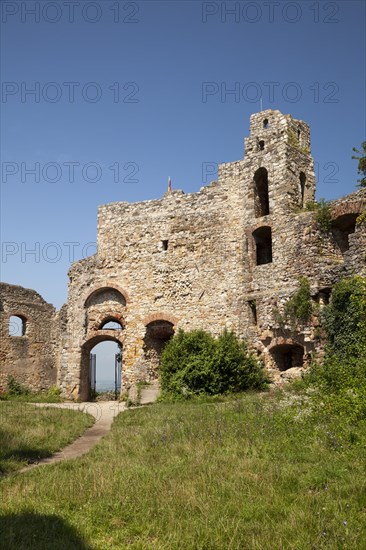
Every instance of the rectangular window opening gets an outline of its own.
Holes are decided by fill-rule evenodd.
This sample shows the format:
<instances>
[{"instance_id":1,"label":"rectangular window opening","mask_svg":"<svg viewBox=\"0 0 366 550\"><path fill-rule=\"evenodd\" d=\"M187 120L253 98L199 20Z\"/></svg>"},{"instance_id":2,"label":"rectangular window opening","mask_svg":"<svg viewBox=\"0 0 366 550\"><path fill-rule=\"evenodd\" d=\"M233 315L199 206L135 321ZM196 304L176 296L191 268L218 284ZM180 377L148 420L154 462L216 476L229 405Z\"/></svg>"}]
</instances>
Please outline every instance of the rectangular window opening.
<instances>
[{"instance_id":1,"label":"rectangular window opening","mask_svg":"<svg viewBox=\"0 0 366 550\"><path fill-rule=\"evenodd\" d=\"M251 314L253 324L257 325L257 311L256 300L249 300L248 303Z\"/></svg>"}]
</instances>

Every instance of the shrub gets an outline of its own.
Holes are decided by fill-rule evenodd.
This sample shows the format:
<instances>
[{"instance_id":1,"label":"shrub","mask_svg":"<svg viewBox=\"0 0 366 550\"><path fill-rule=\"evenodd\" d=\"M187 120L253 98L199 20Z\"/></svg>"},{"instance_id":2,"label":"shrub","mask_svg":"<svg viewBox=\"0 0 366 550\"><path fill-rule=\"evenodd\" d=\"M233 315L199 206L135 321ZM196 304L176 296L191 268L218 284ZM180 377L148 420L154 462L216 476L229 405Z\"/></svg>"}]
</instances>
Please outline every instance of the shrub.
<instances>
[{"instance_id":1,"label":"shrub","mask_svg":"<svg viewBox=\"0 0 366 550\"><path fill-rule=\"evenodd\" d=\"M24 386L17 381L14 376L10 375L8 375L7 380L7 386L8 390L7 392L9 396L16 396L27 395L31 392L30 391L26 386Z\"/></svg>"},{"instance_id":2,"label":"shrub","mask_svg":"<svg viewBox=\"0 0 366 550\"><path fill-rule=\"evenodd\" d=\"M289 324L294 331L298 325L305 325L310 321L313 310L310 289L310 285L308 279L305 277L299 277L299 288L287 301L284 307L283 314L280 311L275 305L272 309L272 314L275 321L282 330L284 329L286 324Z\"/></svg>"},{"instance_id":3,"label":"shrub","mask_svg":"<svg viewBox=\"0 0 366 550\"><path fill-rule=\"evenodd\" d=\"M286 302L284 313L286 317L292 325L297 323L302 324L309 322L312 314L312 306L309 280L305 277L299 277L299 288L291 298Z\"/></svg>"},{"instance_id":4,"label":"shrub","mask_svg":"<svg viewBox=\"0 0 366 550\"><path fill-rule=\"evenodd\" d=\"M330 203L323 198L321 198L318 202L314 201L310 201L306 203L306 210L311 211L317 212L315 218L318 225L321 231L325 233L329 232L331 228L331 214Z\"/></svg>"},{"instance_id":5,"label":"shrub","mask_svg":"<svg viewBox=\"0 0 366 550\"><path fill-rule=\"evenodd\" d=\"M225 331L216 339L208 333L202 330L197 330L190 332L180 331L168 342L162 354L161 361L161 381L163 393L183 398L193 395L206 394L211 395L243 391L249 389L264 389L268 381L263 369L258 363L255 357L249 353L246 343L242 341L232 332Z\"/></svg>"},{"instance_id":6,"label":"shrub","mask_svg":"<svg viewBox=\"0 0 366 550\"><path fill-rule=\"evenodd\" d=\"M334 354L339 358L348 360L360 358L365 351L366 347L366 279L356 276L349 279L345 279L336 284L332 292L330 303L324 310L323 319L322 321L327 335L329 354Z\"/></svg>"},{"instance_id":7,"label":"shrub","mask_svg":"<svg viewBox=\"0 0 366 550\"><path fill-rule=\"evenodd\" d=\"M366 279L356 276L349 279L345 279L336 284L333 289L330 304L323 309L322 322L325 329L327 340L326 352L323 365L313 364L306 379L306 383L316 385L320 391L319 397L325 413L335 413L353 422L366 418Z\"/></svg>"}]
</instances>

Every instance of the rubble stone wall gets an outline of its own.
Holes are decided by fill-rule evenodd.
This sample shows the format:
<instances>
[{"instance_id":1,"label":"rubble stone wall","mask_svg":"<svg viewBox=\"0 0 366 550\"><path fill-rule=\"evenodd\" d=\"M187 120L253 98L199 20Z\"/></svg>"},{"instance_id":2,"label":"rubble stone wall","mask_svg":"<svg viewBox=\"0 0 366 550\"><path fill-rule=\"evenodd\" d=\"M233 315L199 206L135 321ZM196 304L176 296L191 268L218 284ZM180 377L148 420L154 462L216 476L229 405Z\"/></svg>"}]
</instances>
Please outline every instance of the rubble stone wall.
<instances>
[{"instance_id":1,"label":"rubble stone wall","mask_svg":"<svg viewBox=\"0 0 366 550\"><path fill-rule=\"evenodd\" d=\"M88 399L90 395L89 364L90 352L97 343L108 340L118 343L122 351L122 391L132 390L138 380L153 381L159 377L159 356L166 342L176 330L204 329L217 336L224 328L233 330L246 340L278 383L297 375L306 367L311 356L322 353L317 316L317 312L329 298L332 286L342 277L354 274L366 275L365 260L366 236L365 225L355 222L365 207L365 189L331 203L331 223L327 229L319 222L318 213L308 208L314 201L316 185L308 124L278 111L268 110L251 115L249 136L245 140L245 159L219 165L218 179L196 193L186 194L176 189L159 199L136 203L118 202L100 206L98 213L98 247L95 255L73 264L69 272L68 304L55 315L51 306L44 305L56 324L53 331L55 346L59 345L59 361L55 352L45 355L43 347L36 359L32 350L32 361L40 365L45 357L53 365L58 361L58 382L64 396L75 399ZM278 321L287 301L298 290L300 277L308 277L315 312L308 326L292 326ZM110 321L117 323L113 329L104 326ZM53 340L43 335L43 343Z\"/></svg>"},{"instance_id":2,"label":"rubble stone wall","mask_svg":"<svg viewBox=\"0 0 366 550\"><path fill-rule=\"evenodd\" d=\"M12 375L16 380L34 391L48 389L57 382L57 372L59 360L59 341L60 337L56 312L54 307L43 300L41 296L35 291L18 286L4 283L0 283L0 338L1 342L0 361L0 386L6 389L8 376ZM22 324L23 331L18 330ZM19 319L11 319L15 316Z\"/></svg>"}]
</instances>

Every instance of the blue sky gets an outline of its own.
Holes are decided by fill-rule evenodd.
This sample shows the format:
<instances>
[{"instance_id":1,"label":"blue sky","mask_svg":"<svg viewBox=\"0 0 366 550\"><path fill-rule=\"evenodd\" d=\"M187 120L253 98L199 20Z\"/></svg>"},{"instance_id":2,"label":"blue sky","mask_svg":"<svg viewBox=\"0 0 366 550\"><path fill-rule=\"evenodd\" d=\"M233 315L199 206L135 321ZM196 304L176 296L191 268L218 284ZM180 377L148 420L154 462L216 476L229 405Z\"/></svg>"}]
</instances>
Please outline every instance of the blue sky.
<instances>
[{"instance_id":1,"label":"blue sky","mask_svg":"<svg viewBox=\"0 0 366 550\"><path fill-rule=\"evenodd\" d=\"M108 1L68 3L62 2L2 2L2 51L1 58L2 94L1 155L2 165L1 196L2 280L35 289L58 308L67 300L67 270L71 262L95 251L97 206L114 201L136 201L161 197L166 190L168 175L175 187L191 193L214 178L205 174L205 163L234 161L243 157L243 138L248 134L250 114L259 110L261 96L264 108L275 108L309 122L312 132L312 153L316 161L318 197L335 198L355 190L357 177L356 162L351 159L353 146L359 146L365 135L365 3L361 1L240 2L158 1L119 2ZM206 83L223 92L204 95ZM239 90L239 95L224 93L233 89ZM37 175L26 171L33 168Z\"/></svg>"}]
</instances>

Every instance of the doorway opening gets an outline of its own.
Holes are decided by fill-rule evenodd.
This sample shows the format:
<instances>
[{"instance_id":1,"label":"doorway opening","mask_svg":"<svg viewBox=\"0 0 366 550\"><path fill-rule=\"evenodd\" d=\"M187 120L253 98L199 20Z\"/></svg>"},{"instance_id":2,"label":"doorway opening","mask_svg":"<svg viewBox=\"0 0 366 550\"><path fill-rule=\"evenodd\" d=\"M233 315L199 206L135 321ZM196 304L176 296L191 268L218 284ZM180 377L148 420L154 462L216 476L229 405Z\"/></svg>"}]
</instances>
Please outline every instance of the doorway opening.
<instances>
[{"instance_id":1,"label":"doorway opening","mask_svg":"<svg viewBox=\"0 0 366 550\"><path fill-rule=\"evenodd\" d=\"M296 367L302 367L304 362L304 349L302 346L294 344L284 344L274 347L271 351L272 356L277 367L280 371L284 371Z\"/></svg>"},{"instance_id":2,"label":"doorway opening","mask_svg":"<svg viewBox=\"0 0 366 550\"><path fill-rule=\"evenodd\" d=\"M80 383L80 399L84 401L105 400L118 400L120 395L122 380L122 344L112 337L103 338L102 336L94 338L83 346L82 353L82 359Z\"/></svg>"},{"instance_id":3,"label":"doorway opening","mask_svg":"<svg viewBox=\"0 0 366 550\"><path fill-rule=\"evenodd\" d=\"M152 322L147 325L144 341L144 353L147 364L147 368L148 370L147 375L149 379L153 379L157 377L161 354L167 342L171 339L174 334L174 327L173 323L162 319L163 320L157 320Z\"/></svg>"}]
</instances>

